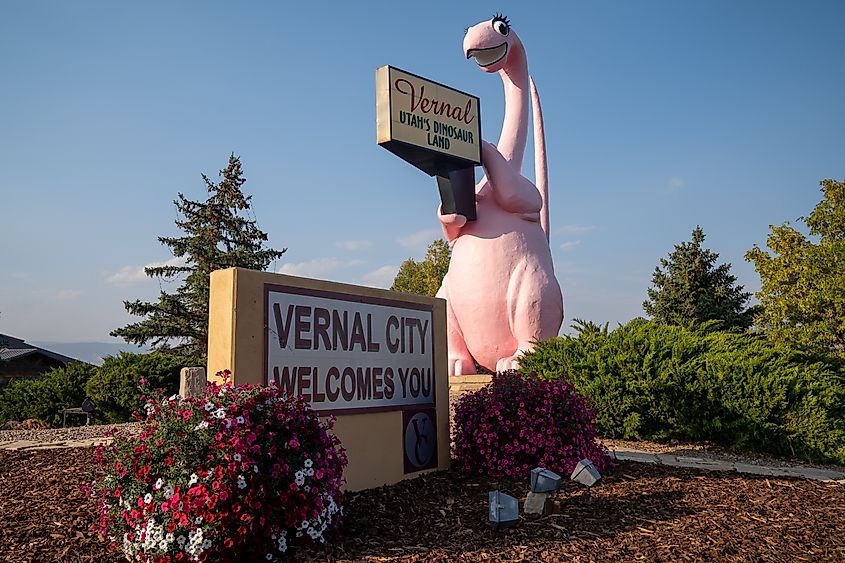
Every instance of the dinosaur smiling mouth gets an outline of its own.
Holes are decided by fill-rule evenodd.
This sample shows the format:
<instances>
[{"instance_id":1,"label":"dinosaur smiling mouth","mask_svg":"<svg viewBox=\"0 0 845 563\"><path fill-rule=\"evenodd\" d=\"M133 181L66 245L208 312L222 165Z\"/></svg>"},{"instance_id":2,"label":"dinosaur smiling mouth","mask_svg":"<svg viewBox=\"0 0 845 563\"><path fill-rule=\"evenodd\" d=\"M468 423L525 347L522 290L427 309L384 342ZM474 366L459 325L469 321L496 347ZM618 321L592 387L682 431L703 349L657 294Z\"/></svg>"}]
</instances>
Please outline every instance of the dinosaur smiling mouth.
<instances>
[{"instance_id":1,"label":"dinosaur smiling mouth","mask_svg":"<svg viewBox=\"0 0 845 563\"><path fill-rule=\"evenodd\" d=\"M477 64L482 67L489 66L501 60L507 54L508 48L507 42L503 42L503 43L495 47L483 49L469 49L467 52L467 58L475 57Z\"/></svg>"}]
</instances>

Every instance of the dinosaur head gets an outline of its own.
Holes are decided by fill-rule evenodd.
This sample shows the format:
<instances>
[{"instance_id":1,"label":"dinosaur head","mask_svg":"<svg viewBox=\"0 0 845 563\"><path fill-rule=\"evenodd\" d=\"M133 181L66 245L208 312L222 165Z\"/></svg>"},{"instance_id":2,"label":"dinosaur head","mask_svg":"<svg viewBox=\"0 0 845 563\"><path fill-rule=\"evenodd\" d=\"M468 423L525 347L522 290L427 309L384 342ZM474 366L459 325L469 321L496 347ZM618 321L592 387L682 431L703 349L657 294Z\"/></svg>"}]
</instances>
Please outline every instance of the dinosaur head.
<instances>
[{"instance_id":1,"label":"dinosaur head","mask_svg":"<svg viewBox=\"0 0 845 563\"><path fill-rule=\"evenodd\" d=\"M497 72L506 67L512 53L523 49L520 39L511 28L507 17L498 14L490 20L486 20L472 27L468 28L463 43L463 48L467 58L475 58L476 63L485 71L491 73Z\"/></svg>"}]
</instances>

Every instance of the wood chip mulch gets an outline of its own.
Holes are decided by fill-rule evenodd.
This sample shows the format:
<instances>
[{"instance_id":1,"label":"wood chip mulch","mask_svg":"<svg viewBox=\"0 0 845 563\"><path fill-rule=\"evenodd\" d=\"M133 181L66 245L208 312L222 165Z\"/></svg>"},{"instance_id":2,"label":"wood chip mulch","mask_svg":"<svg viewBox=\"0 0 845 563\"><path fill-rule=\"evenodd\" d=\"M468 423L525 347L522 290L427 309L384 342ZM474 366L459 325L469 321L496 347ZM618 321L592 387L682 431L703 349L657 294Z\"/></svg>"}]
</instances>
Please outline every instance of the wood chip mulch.
<instances>
[{"instance_id":1,"label":"wood chip mulch","mask_svg":"<svg viewBox=\"0 0 845 563\"><path fill-rule=\"evenodd\" d=\"M291 556L295 561L603 561L607 560L820 561L845 561L845 485L792 479L778 479L626 462L619 464L589 496L567 480L558 495L563 512L535 520L522 519L515 527L493 534L487 524L487 492L495 488L524 500L528 480L486 480L449 471L426 475L388 487L348 494L345 500L346 518L341 539L329 547L301 548ZM105 542L89 530L96 508L79 490L86 479L94 450L76 449L31 451L0 451L0 561L29 562L125 562L121 555L109 552Z\"/></svg>"}]
</instances>

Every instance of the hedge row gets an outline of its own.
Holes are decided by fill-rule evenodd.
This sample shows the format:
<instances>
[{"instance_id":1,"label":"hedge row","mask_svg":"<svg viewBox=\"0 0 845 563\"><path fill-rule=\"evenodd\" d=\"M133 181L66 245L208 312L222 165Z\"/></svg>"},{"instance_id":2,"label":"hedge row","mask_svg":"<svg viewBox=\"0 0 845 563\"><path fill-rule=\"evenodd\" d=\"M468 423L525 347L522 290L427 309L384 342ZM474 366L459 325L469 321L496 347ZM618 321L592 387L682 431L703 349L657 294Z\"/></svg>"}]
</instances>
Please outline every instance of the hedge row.
<instances>
[{"instance_id":1,"label":"hedge row","mask_svg":"<svg viewBox=\"0 0 845 563\"><path fill-rule=\"evenodd\" d=\"M180 371L183 366L205 366L205 359L193 357L164 355L159 353L143 354L122 353L115 357L107 357L100 367L80 362L50 371L38 379L24 380L12 384L0 392L0 424L13 420L37 419L54 426L61 425L64 409L80 406L87 395L95 402L98 421L116 423L129 421L133 412L141 410L143 404L138 386L139 380L143 377L147 379L149 388L162 388L168 396L178 392Z\"/></svg>"},{"instance_id":2,"label":"hedge row","mask_svg":"<svg viewBox=\"0 0 845 563\"><path fill-rule=\"evenodd\" d=\"M53 426L61 425L63 412L65 408L79 407L86 396L84 386L96 372L96 366L80 362L71 364L64 368L55 369L45 374L39 379L28 379L13 383L0 392L0 424L10 420L18 420L36 419Z\"/></svg>"},{"instance_id":3,"label":"hedge row","mask_svg":"<svg viewBox=\"0 0 845 563\"><path fill-rule=\"evenodd\" d=\"M538 343L536 349L521 359L522 370L552 380L564 377L570 380L579 392L590 397L597 414L597 428L602 435L614 438L660 440L671 438L713 441L727 446L816 461L845 462L845 367L837 358L815 355L774 344L762 336L746 333L714 331L701 327L662 326L640 318L611 331L589 323L581 323L577 336L565 336Z\"/></svg>"}]
</instances>

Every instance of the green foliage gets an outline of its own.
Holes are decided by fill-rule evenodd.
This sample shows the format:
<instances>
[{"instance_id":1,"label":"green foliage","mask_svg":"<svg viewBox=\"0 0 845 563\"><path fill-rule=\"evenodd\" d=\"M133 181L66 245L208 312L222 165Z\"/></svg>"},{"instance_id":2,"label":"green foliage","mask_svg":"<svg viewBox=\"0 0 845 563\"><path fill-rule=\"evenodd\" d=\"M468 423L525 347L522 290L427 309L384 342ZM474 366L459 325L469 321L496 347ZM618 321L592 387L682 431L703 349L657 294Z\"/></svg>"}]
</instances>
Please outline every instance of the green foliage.
<instances>
[{"instance_id":1,"label":"green foliage","mask_svg":"<svg viewBox=\"0 0 845 563\"><path fill-rule=\"evenodd\" d=\"M771 343L763 336L746 333L715 331L708 325L693 327L669 326L637 319L612 331L589 323L580 323L578 335L561 337L538 343L537 348L520 359L523 373L534 371L546 379L568 378L579 392L592 398L599 431L604 435L616 438L662 440L672 437L712 441L740 449L750 449L813 460L845 462L845 369L838 359L829 355L815 355Z\"/></svg>"},{"instance_id":2,"label":"green foliage","mask_svg":"<svg viewBox=\"0 0 845 563\"><path fill-rule=\"evenodd\" d=\"M821 182L823 198L808 217L802 218L815 242L804 235L787 223L780 226L771 226L766 245L773 251L773 256L756 245L746 253L746 259L753 263L761 279L761 289L757 294L762 306L758 321L772 340L812 350L822 351L833 350L840 358L845 358L845 262L845 183L827 179Z\"/></svg>"},{"instance_id":3,"label":"green foliage","mask_svg":"<svg viewBox=\"0 0 845 563\"><path fill-rule=\"evenodd\" d=\"M160 353L140 354L121 353L119 356L106 358L102 366L98 368L96 375L88 381L84 389L94 402L102 418L109 422L117 423L131 420L132 413L141 411L144 401L139 385L141 378L145 378L147 387L155 389L161 388L167 396L178 393L181 367L205 366L205 359L200 357L178 356Z\"/></svg>"},{"instance_id":4,"label":"green foliage","mask_svg":"<svg viewBox=\"0 0 845 563\"><path fill-rule=\"evenodd\" d=\"M392 285L391 290L422 295L435 296L440 287L449 267L450 255L450 249L447 243L441 238L432 242L428 247L425 257L421 262L417 262L410 258L403 262Z\"/></svg>"},{"instance_id":5,"label":"green foliage","mask_svg":"<svg viewBox=\"0 0 845 563\"><path fill-rule=\"evenodd\" d=\"M64 408L79 408L86 396L84 389L86 383L96 372L96 366L82 362L74 362L62 368L57 368L36 379L25 379L14 383L0 392L0 423L12 420L38 419L52 426L61 426Z\"/></svg>"},{"instance_id":6,"label":"green foliage","mask_svg":"<svg viewBox=\"0 0 845 563\"><path fill-rule=\"evenodd\" d=\"M643 304L644 311L658 323L670 325L701 323L714 320L722 321L721 328L736 328L747 329L752 325L755 310L745 308L752 293L742 291L744 286L736 285L736 277L730 274L730 264L715 265L719 255L708 249L702 249L701 244L705 237L703 230L697 226L692 233L692 240L675 246L675 250L669 254L668 259L660 259L660 266L656 267L652 280L653 287L648 289L648 298Z\"/></svg>"},{"instance_id":7,"label":"green foliage","mask_svg":"<svg viewBox=\"0 0 845 563\"><path fill-rule=\"evenodd\" d=\"M206 355L207 344L208 305L210 274L214 270L232 267L265 270L273 260L281 256L286 251L263 248L268 236L256 226L256 222L243 216L251 212L250 197L243 194L242 187L246 180L243 176L239 157L232 154L227 167L220 171L221 181L216 184L202 174L209 196L205 202L188 200L181 192L174 203L180 216L175 223L186 235L179 237L158 237L159 242L169 247L175 258L183 259L181 263L144 268L148 276L168 280L185 277L180 287L172 295L161 290L158 302L125 301L124 306L129 313L147 318L112 331L111 335L121 337L128 342L143 345L150 341L157 351L176 354Z\"/></svg>"}]
</instances>

